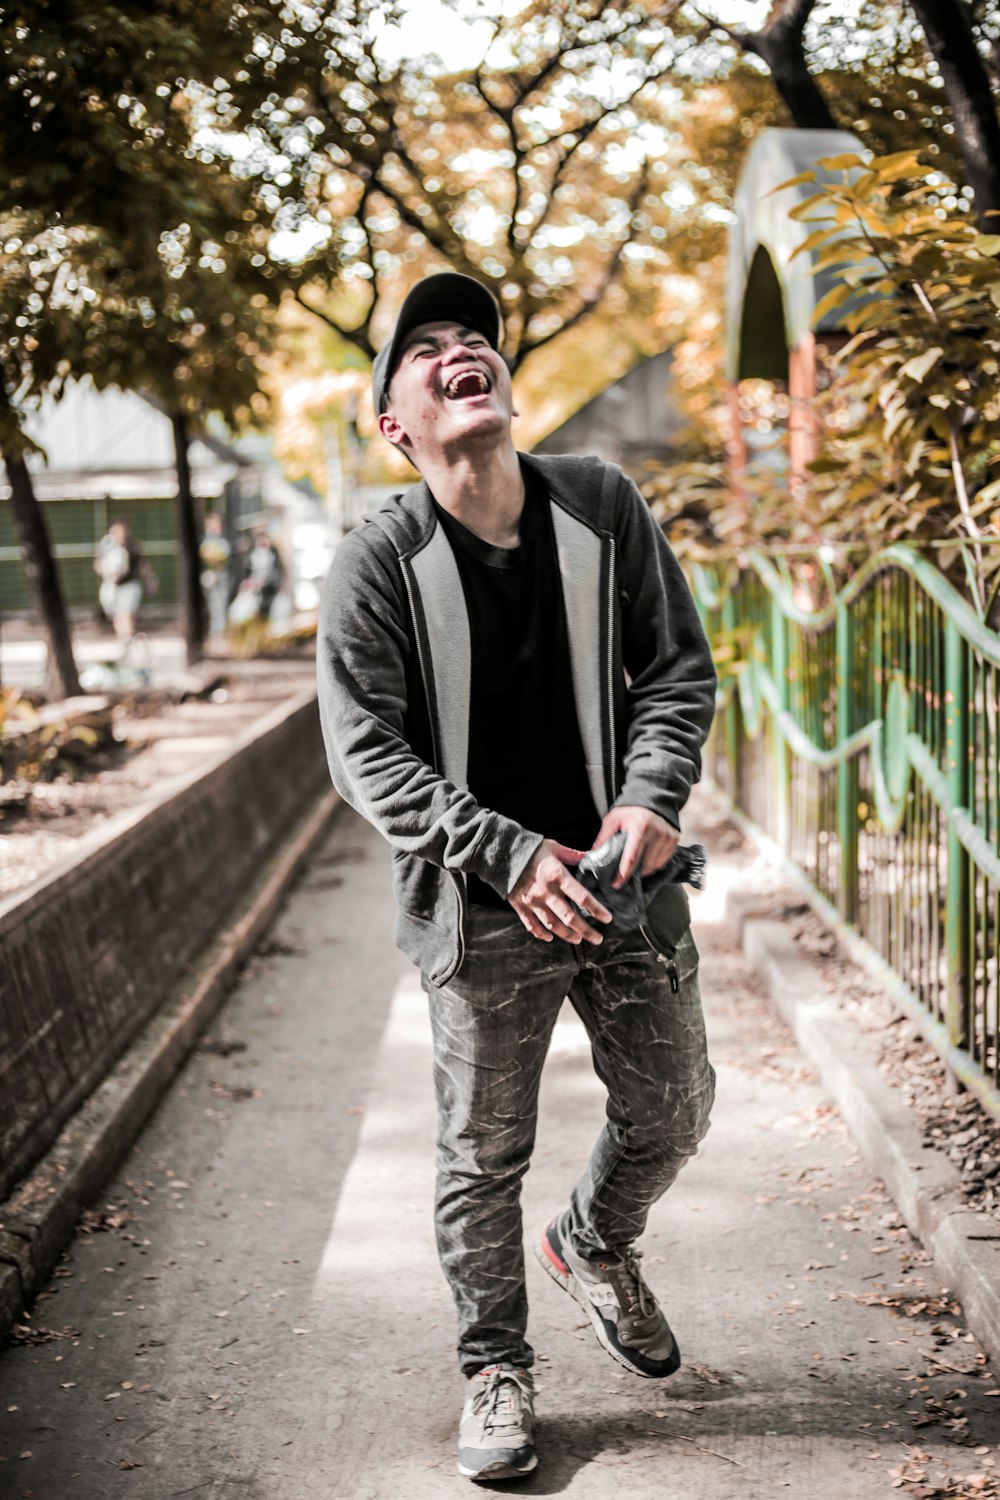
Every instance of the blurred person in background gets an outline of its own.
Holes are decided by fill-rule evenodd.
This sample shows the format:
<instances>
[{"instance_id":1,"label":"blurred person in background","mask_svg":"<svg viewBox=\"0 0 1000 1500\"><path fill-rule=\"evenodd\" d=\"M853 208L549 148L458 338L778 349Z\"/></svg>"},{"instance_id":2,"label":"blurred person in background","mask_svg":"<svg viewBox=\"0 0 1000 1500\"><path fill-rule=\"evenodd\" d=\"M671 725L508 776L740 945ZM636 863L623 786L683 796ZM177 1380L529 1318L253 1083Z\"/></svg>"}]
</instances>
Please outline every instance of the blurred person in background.
<instances>
[{"instance_id":1,"label":"blurred person in background","mask_svg":"<svg viewBox=\"0 0 1000 1500\"><path fill-rule=\"evenodd\" d=\"M112 521L105 536L99 542L93 566L100 579L99 600L105 616L112 622L115 633L123 647L123 656L127 653L135 635L135 619L145 591L152 597L158 592L158 583L151 565L139 544L131 535L128 521L121 516Z\"/></svg>"},{"instance_id":2,"label":"blurred person in background","mask_svg":"<svg viewBox=\"0 0 1000 1500\"><path fill-rule=\"evenodd\" d=\"M240 593L254 595L258 614L262 619L268 619L275 599L280 589L284 571L281 557L265 523L260 523L253 528L253 541L244 561L244 577Z\"/></svg>"},{"instance_id":3,"label":"blurred person in background","mask_svg":"<svg viewBox=\"0 0 1000 1500\"><path fill-rule=\"evenodd\" d=\"M225 535L223 517L219 512L213 511L206 514L204 534L199 545L200 579L208 611L210 635L221 636L225 631L231 584L232 545Z\"/></svg>"}]
</instances>

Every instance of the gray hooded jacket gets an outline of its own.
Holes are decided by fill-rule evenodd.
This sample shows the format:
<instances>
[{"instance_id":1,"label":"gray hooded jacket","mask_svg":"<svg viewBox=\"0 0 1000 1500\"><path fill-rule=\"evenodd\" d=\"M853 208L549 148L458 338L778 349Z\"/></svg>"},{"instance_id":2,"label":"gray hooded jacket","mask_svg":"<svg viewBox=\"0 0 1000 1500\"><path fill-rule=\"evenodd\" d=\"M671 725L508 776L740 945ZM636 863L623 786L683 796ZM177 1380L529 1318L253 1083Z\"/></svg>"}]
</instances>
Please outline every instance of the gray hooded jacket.
<instances>
[{"instance_id":1,"label":"gray hooded jacket","mask_svg":"<svg viewBox=\"0 0 1000 1500\"><path fill-rule=\"evenodd\" d=\"M426 485L421 482L390 502L340 543L325 585L317 651L319 709L332 780L343 798L383 834L393 851L397 944L437 986L447 981L462 962L467 875L473 871L506 898L544 836L476 803L466 784L471 671L469 624L457 564ZM620 469L595 458L520 456L548 488L568 630L575 704L593 799L601 817L614 805L647 807L679 828L680 812L700 771L700 751L713 715L716 679L708 644L682 572L639 491Z\"/></svg>"}]
</instances>

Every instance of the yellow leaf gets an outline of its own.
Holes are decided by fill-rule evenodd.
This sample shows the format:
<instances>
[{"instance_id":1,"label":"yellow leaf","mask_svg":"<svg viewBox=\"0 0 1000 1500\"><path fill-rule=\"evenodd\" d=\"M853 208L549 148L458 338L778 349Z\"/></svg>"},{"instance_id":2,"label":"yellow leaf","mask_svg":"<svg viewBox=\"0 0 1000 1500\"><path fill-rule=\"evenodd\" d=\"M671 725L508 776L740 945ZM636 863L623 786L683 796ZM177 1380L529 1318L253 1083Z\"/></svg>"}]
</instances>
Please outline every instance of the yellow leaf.
<instances>
[{"instance_id":1,"label":"yellow leaf","mask_svg":"<svg viewBox=\"0 0 1000 1500\"><path fill-rule=\"evenodd\" d=\"M819 204L831 204L828 194L820 193L811 196L789 209L788 216L797 221L807 218L809 210ZM811 222L818 222L818 220L811 220Z\"/></svg>"},{"instance_id":2,"label":"yellow leaf","mask_svg":"<svg viewBox=\"0 0 1000 1500\"><path fill-rule=\"evenodd\" d=\"M906 376L919 382L923 381L931 369L941 356L943 352L942 347L934 346L911 358L900 367L899 376Z\"/></svg>"},{"instance_id":3,"label":"yellow leaf","mask_svg":"<svg viewBox=\"0 0 1000 1500\"><path fill-rule=\"evenodd\" d=\"M812 251L826 242L833 231L831 227L814 231L806 236L795 248L788 258L790 262L801 253Z\"/></svg>"},{"instance_id":4,"label":"yellow leaf","mask_svg":"<svg viewBox=\"0 0 1000 1500\"><path fill-rule=\"evenodd\" d=\"M815 172L811 170L797 175L780 183L769 191L766 196L770 196L788 188L808 182L816 182Z\"/></svg>"},{"instance_id":5,"label":"yellow leaf","mask_svg":"<svg viewBox=\"0 0 1000 1500\"><path fill-rule=\"evenodd\" d=\"M903 151L881 157L872 162L871 167L881 182L893 182L922 169L919 162L919 152L911 151Z\"/></svg>"},{"instance_id":6,"label":"yellow leaf","mask_svg":"<svg viewBox=\"0 0 1000 1500\"><path fill-rule=\"evenodd\" d=\"M862 167L867 165L862 157L854 153L846 153L817 159L817 165L826 170L844 170L855 167Z\"/></svg>"},{"instance_id":7,"label":"yellow leaf","mask_svg":"<svg viewBox=\"0 0 1000 1500\"><path fill-rule=\"evenodd\" d=\"M814 326L818 324L827 313L841 306L852 294L852 288L843 282L834 287L821 298L814 308L813 319Z\"/></svg>"}]
</instances>

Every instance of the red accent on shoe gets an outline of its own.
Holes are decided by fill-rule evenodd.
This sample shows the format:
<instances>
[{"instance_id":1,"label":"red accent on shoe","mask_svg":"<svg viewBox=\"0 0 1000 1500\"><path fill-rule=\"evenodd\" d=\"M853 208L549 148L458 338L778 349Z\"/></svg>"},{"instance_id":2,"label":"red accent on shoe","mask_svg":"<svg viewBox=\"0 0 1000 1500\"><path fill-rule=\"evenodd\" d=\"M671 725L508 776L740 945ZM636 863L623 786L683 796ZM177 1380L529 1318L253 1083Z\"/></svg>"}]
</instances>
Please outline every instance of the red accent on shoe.
<instances>
[{"instance_id":1,"label":"red accent on shoe","mask_svg":"<svg viewBox=\"0 0 1000 1500\"><path fill-rule=\"evenodd\" d=\"M541 1238L541 1246L547 1257L558 1270L563 1274L569 1274L569 1267L559 1256L553 1247L546 1231Z\"/></svg>"}]
</instances>

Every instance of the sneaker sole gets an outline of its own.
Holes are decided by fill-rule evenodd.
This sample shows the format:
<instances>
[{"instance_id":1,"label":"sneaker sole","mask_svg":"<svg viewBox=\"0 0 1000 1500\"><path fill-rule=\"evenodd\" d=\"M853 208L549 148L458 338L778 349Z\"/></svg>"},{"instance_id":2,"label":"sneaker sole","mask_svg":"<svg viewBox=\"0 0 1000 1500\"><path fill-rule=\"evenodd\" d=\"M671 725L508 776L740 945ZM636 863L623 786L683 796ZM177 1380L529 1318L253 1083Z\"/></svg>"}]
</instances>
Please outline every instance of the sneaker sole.
<instances>
[{"instance_id":1,"label":"sneaker sole","mask_svg":"<svg viewBox=\"0 0 1000 1500\"><path fill-rule=\"evenodd\" d=\"M536 1469L538 1462L537 1456L533 1456L529 1462L518 1469L506 1464L498 1464L483 1470L474 1471L458 1463L457 1468L459 1475L477 1482L490 1482L519 1479L527 1476Z\"/></svg>"},{"instance_id":2,"label":"sneaker sole","mask_svg":"<svg viewBox=\"0 0 1000 1500\"><path fill-rule=\"evenodd\" d=\"M578 1302L588 1316L600 1345L614 1360L631 1373L642 1378L663 1379L676 1372L681 1363L680 1352L675 1343L676 1363L671 1362L671 1367L659 1375L653 1375L637 1367L610 1342L603 1319L570 1269L558 1260L545 1234L534 1246L536 1258L552 1280Z\"/></svg>"}]
</instances>

